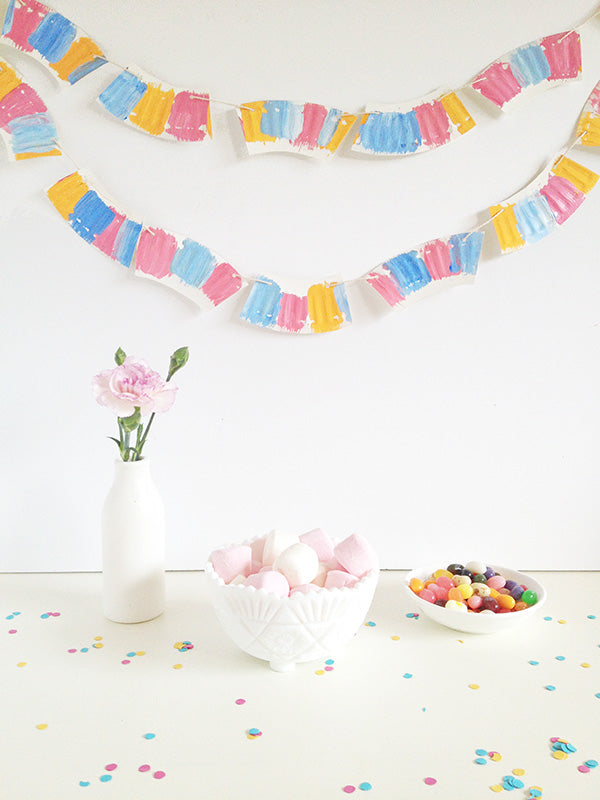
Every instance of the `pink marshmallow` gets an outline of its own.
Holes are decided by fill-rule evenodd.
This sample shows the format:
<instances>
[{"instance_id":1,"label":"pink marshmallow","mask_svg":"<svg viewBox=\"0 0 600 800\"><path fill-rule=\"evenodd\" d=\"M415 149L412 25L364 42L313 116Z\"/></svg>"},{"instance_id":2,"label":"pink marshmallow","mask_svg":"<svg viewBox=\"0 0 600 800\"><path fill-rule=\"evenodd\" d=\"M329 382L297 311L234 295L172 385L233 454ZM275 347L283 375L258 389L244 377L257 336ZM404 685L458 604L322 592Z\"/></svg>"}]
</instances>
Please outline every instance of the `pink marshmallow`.
<instances>
[{"instance_id":1,"label":"pink marshmallow","mask_svg":"<svg viewBox=\"0 0 600 800\"><path fill-rule=\"evenodd\" d=\"M318 591L321 588L313 583L307 584L302 584L291 589L291 594L298 592L306 594Z\"/></svg>"},{"instance_id":2,"label":"pink marshmallow","mask_svg":"<svg viewBox=\"0 0 600 800\"><path fill-rule=\"evenodd\" d=\"M332 570L327 573L324 586L325 589L342 588L347 586L350 587L357 583L358 579L357 577L341 570Z\"/></svg>"},{"instance_id":3,"label":"pink marshmallow","mask_svg":"<svg viewBox=\"0 0 600 800\"><path fill-rule=\"evenodd\" d=\"M289 595L290 588L288 582L282 574L276 571L270 570L248 576L244 582L244 586L252 586L257 589L283 598Z\"/></svg>"},{"instance_id":4,"label":"pink marshmallow","mask_svg":"<svg viewBox=\"0 0 600 800\"><path fill-rule=\"evenodd\" d=\"M301 542L306 544L313 548L316 552L320 562L326 562L332 560L334 556L333 553L334 544L330 537L321 529L317 528L299 536Z\"/></svg>"},{"instance_id":5,"label":"pink marshmallow","mask_svg":"<svg viewBox=\"0 0 600 800\"><path fill-rule=\"evenodd\" d=\"M210 560L217 574L227 583L239 575L246 577L250 574L252 563L252 552L250 547L245 545L235 545L213 551L210 557Z\"/></svg>"},{"instance_id":6,"label":"pink marshmallow","mask_svg":"<svg viewBox=\"0 0 600 800\"><path fill-rule=\"evenodd\" d=\"M364 538L357 534L352 534L334 547L334 555L345 570L359 577L362 577L373 568L377 567L378 561L376 553L371 546Z\"/></svg>"}]
</instances>

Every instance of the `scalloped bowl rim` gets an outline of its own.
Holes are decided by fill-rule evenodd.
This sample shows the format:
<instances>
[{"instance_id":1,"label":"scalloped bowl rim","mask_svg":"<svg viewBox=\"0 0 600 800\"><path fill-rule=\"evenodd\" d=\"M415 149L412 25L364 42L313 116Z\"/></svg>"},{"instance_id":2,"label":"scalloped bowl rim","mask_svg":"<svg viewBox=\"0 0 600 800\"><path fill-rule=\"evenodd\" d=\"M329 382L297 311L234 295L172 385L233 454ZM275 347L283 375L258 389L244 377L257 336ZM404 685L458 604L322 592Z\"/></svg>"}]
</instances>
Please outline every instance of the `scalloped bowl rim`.
<instances>
[{"instance_id":1,"label":"scalloped bowl rim","mask_svg":"<svg viewBox=\"0 0 600 800\"><path fill-rule=\"evenodd\" d=\"M544 604L547 598L547 593L542 584L530 575L514 569L493 564L487 565L499 573L508 580L514 580L536 591L538 599L536 604L527 609L512 613L494 614L480 614L457 611L438 606L420 598L410 588L409 584L411 579L416 577L422 580L427 578L440 568L439 563L431 566L421 566L410 571L405 577L403 585L407 593L420 610L432 620L446 627L470 633L483 634L494 633L509 629L531 618Z\"/></svg>"}]
</instances>

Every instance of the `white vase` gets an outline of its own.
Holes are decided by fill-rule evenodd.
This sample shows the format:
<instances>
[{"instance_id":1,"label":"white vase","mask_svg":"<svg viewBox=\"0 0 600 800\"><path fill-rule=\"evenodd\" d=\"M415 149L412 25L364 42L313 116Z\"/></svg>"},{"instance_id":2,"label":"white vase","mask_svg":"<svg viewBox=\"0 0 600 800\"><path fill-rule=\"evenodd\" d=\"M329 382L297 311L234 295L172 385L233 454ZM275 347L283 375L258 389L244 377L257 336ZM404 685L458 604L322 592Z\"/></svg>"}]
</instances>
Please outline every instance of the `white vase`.
<instances>
[{"instance_id":1,"label":"white vase","mask_svg":"<svg viewBox=\"0 0 600 800\"><path fill-rule=\"evenodd\" d=\"M165 609L165 523L163 502L152 478L148 461L143 459L132 462L115 461L114 479L105 501L102 512L103 608L105 616L112 621L124 623L135 623L150 620L160 615Z\"/></svg>"}]
</instances>

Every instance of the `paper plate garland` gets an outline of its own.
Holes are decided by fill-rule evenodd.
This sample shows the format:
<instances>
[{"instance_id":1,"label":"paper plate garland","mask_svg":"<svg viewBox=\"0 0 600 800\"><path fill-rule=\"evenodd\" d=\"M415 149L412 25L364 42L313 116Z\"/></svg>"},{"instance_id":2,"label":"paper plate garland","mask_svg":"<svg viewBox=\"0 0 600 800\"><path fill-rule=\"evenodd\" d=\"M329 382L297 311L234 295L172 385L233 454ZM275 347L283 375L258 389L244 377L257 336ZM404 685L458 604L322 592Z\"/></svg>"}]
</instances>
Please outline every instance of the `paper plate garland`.
<instances>
[{"instance_id":1,"label":"paper plate garland","mask_svg":"<svg viewBox=\"0 0 600 800\"><path fill-rule=\"evenodd\" d=\"M209 94L196 92L170 86L147 75L137 68L130 68L122 71L104 90L98 98L103 108L114 116L154 136L189 142L200 142L207 136L212 137Z\"/></svg>"},{"instance_id":2,"label":"paper plate garland","mask_svg":"<svg viewBox=\"0 0 600 800\"><path fill-rule=\"evenodd\" d=\"M578 122L577 132L581 145L595 147L600 146L600 82L598 82L592 91L583 109Z\"/></svg>"},{"instance_id":3,"label":"paper plate garland","mask_svg":"<svg viewBox=\"0 0 600 800\"><path fill-rule=\"evenodd\" d=\"M495 61L473 79L471 87L500 109L506 110L512 101L523 94L577 79L581 76L582 64L580 34L576 31L569 31L542 38L521 46Z\"/></svg>"},{"instance_id":4,"label":"paper plate garland","mask_svg":"<svg viewBox=\"0 0 600 800\"><path fill-rule=\"evenodd\" d=\"M30 54L42 63L48 65L60 79L73 84L104 64L106 60L100 47L67 18L35 0L10 0L2 29L2 36L19 50Z\"/></svg>"},{"instance_id":5,"label":"paper plate garland","mask_svg":"<svg viewBox=\"0 0 600 800\"><path fill-rule=\"evenodd\" d=\"M5 141L11 155L16 161L47 156L61 156L61 151L55 143L57 135L55 126L46 106L37 93L22 78L17 71L4 61L0 60L0 135Z\"/></svg>"}]
</instances>

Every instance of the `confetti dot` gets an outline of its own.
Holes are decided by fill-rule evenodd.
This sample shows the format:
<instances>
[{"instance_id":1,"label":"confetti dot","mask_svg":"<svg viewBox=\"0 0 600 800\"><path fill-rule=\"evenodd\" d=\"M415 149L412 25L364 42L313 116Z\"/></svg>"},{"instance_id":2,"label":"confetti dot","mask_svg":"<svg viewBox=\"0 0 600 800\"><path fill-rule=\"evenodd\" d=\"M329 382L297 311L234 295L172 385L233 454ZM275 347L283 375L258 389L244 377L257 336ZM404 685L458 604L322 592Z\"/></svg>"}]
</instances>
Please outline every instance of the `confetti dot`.
<instances>
[{"instance_id":1,"label":"confetti dot","mask_svg":"<svg viewBox=\"0 0 600 800\"><path fill-rule=\"evenodd\" d=\"M494 751L490 751L489 756L490 757L492 761L497 762L503 759L500 753Z\"/></svg>"},{"instance_id":2,"label":"confetti dot","mask_svg":"<svg viewBox=\"0 0 600 800\"><path fill-rule=\"evenodd\" d=\"M150 740L155 738L156 734L152 733L145 733L144 736L145 739Z\"/></svg>"},{"instance_id":3,"label":"confetti dot","mask_svg":"<svg viewBox=\"0 0 600 800\"><path fill-rule=\"evenodd\" d=\"M142 764L138 769L139 772L146 772L150 770L151 769L150 765L146 764Z\"/></svg>"},{"instance_id":4,"label":"confetti dot","mask_svg":"<svg viewBox=\"0 0 600 800\"><path fill-rule=\"evenodd\" d=\"M15 629L9 629L8 632L10 634L16 634L17 632L17 630Z\"/></svg>"},{"instance_id":5,"label":"confetti dot","mask_svg":"<svg viewBox=\"0 0 600 800\"><path fill-rule=\"evenodd\" d=\"M11 620L15 617L13 616L15 615L11 614L7 616L6 615L6 620Z\"/></svg>"},{"instance_id":6,"label":"confetti dot","mask_svg":"<svg viewBox=\"0 0 600 800\"><path fill-rule=\"evenodd\" d=\"M369 791L372 789L372 785L368 782L361 782L363 783L359 784L358 788L363 791Z\"/></svg>"},{"instance_id":7,"label":"confetti dot","mask_svg":"<svg viewBox=\"0 0 600 800\"><path fill-rule=\"evenodd\" d=\"M79 786L84 787L86 787L90 785L90 782L88 781L80 781L79 784Z\"/></svg>"},{"instance_id":8,"label":"confetti dot","mask_svg":"<svg viewBox=\"0 0 600 800\"><path fill-rule=\"evenodd\" d=\"M555 656L556 660L563 661L565 660L565 656L561 656L563 655L559 656Z\"/></svg>"},{"instance_id":9,"label":"confetti dot","mask_svg":"<svg viewBox=\"0 0 600 800\"><path fill-rule=\"evenodd\" d=\"M600 693L596 693L595 696L596 698L600 698Z\"/></svg>"},{"instance_id":10,"label":"confetti dot","mask_svg":"<svg viewBox=\"0 0 600 800\"><path fill-rule=\"evenodd\" d=\"M175 664L174 666L173 664L173 669L181 669L183 665L181 664Z\"/></svg>"},{"instance_id":11,"label":"confetti dot","mask_svg":"<svg viewBox=\"0 0 600 800\"><path fill-rule=\"evenodd\" d=\"M334 659L327 659L325 662L326 665L333 665L335 663Z\"/></svg>"},{"instance_id":12,"label":"confetti dot","mask_svg":"<svg viewBox=\"0 0 600 800\"><path fill-rule=\"evenodd\" d=\"M591 666L590 664L586 662L582 662L581 665L581 667L585 668L589 668Z\"/></svg>"},{"instance_id":13,"label":"confetti dot","mask_svg":"<svg viewBox=\"0 0 600 800\"><path fill-rule=\"evenodd\" d=\"M552 755L555 759L562 760L568 758L568 754L565 752L561 750L555 750L552 754Z\"/></svg>"},{"instance_id":14,"label":"confetti dot","mask_svg":"<svg viewBox=\"0 0 600 800\"><path fill-rule=\"evenodd\" d=\"M560 624L566 624L567 621L563 619L559 619L558 622Z\"/></svg>"},{"instance_id":15,"label":"confetti dot","mask_svg":"<svg viewBox=\"0 0 600 800\"><path fill-rule=\"evenodd\" d=\"M403 678L408 679L412 678L414 676L410 673L404 673Z\"/></svg>"},{"instance_id":16,"label":"confetti dot","mask_svg":"<svg viewBox=\"0 0 600 800\"><path fill-rule=\"evenodd\" d=\"M94 637L94 641L100 641L104 638L103 637L99 635Z\"/></svg>"},{"instance_id":17,"label":"confetti dot","mask_svg":"<svg viewBox=\"0 0 600 800\"><path fill-rule=\"evenodd\" d=\"M375 627L376 625L376 623L372 621L369 621L365 623L365 626L371 627Z\"/></svg>"},{"instance_id":18,"label":"confetti dot","mask_svg":"<svg viewBox=\"0 0 600 800\"><path fill-rule=\"evenodd\" d=\"M74 648L71 648L66 651L69 653L74 653L78 651Z\"/></svg>"},{"instance_id":19,"label":"confetti dot","mask_svg":"<svg viewBox=\"0 0 600 800\"><path fill-rule=\"evenodd\" d=\"M344 792L349 794L355 792L356 788L355 786L351 785L347 785L343 787L343 790Z\"/></svg>"},{"instance_id":20,"label":"confetti dot","mask_svg":"<svg viewBox=\"0 0 600 800\"><path fill-rule=\"evenodd\" d=\"M121 661L121 664L125 665L130 663L132 662L128 659L125 659Z\"/></svg>"},{"instance_id":21,"label":"confetti dot","mask_svg":"<svg viewBox=\"0 0 600 800\"><path fill-rule=\"evenodd\" d=\"M483 765L487 764L487 763L486 759L482 757L479 757L475 759L474 762L475 763L479 765Z\"/></svg>"},{"instance_id":22,"label":"confetti dot","mask_svg":"<svg viewBox=\"0 0 600 800\"><path fill-rule=\"evenodd\" d=\"M495 792L499 792L503 790L503 786L499 785L500 784L490 785L490 789Z\"/></svg>"},{"instance_id":23,"label":"confetti dot","mask_svg":"<svg viewBox=\"0 0 600 800\"><path fill-rule=\"evenodd\" d=\"M48 725L45 723L41 723L35 726L39 730L44 730L48 728Z\"/></svg>"},{"instance_id":24,"label":"confetti dot","mask_svg":"<svg viewBox=\"0 0 600 800\"><path fill-rule=\"evenodd\" d=\"M331 666L325 666L325 671L333 671L334 668Z\"/></svg>"},{"instance_id":25,"label":"confetti dot","mask_svg":"<svg viewBox=\"0 0 600 800\"><path fill-rule=\"evenodd\" d=\"M582 773L588 773L590 772L590 768L584 764L577 766L578 771L579 771Z\"/></svg>"},{"instance_id":26,"label":"confetti dot","mask_svg":"<svg viewBox=\"0 0 600 800\"><path fill-rule=\"evenodd\" d=\"M100 642L95 642L93 645L94 648L99 649L103 648L104 645Z\"/></svg>"},{"instance_id":27,"label":"confetti dot","mask_svg":"<svg viewBox=\"0 0 600 800\"><path fill-rule=\"evenodd\" d=\"M105 765L104 769L109 772L112 771L113 771L117 768L117 764L115 763L111 763L106 765Z\"/></svg>"},{"instance_id":28,"label":"confetti dot","mask_svg":"<svg viewBox=\"0 0 600 800\"><path fill-rule=\"evenodd\" d=\"M50 614L48 613L43 613L42 615L41 613L41 618L44 619L45 619L49 618Z\"/></svg>"},{"instance_id":29,"label":"confetti dot","mask_svg":"<svg viewBox=\"0 0 600 800\"><path fill-rule=\"evenodd\" d=\"M235 703L238 705L242 705L246 703L246 700L242 698L239 698L235 700Z\"/></svg>"},{"instance_id":30,"label":"confetti dot","mask_svg":"<svg viewBox=\"0 0 600 800\"><path fill-rule=\"evenodd\" d=\"M598 761L594 759L589 759L584 762L586 766L591 767L589 768L594 768L598 766Z\"/></svg>"},{"instance_id":31,"label":"confetti dot","mask_svg":"<svg viewBox=\"0 0 600 800\"><path fill-rule=\"evenodd\" d=\"M596 619L596 615L592 614L591 614L586 617L589 619Z\"/></svg>"},{"instance_id":32,"label":"confetti dot","mask_svg":"<svg viewBox=\"0 0 600 800\"><path fill-rule=\"evenodd\" d=\"M488 755L488 751L480 748L480 749L475 750L475 754L478 756L486 756Z\"/></svg>"},{"instance_id":33,"label":"confetti dot","mask_svg":"<svg viewBox=\"0 0 600 800\"><path fill-rule=\"evenodd\" d=\"M260 729L256 728L250 728L248 731L249 734L255 736L260 735L261 733Z\"/></svg>"},{"instance_id":34,"label":"confetti dot","mask_svg":"<svg viewBox=\"0 0 600 800\"><path fill-rule=\"evenodd\" d=\"M539 665L539 661L534 660L530 660L528 663L531 665Z\"/></svg>"},{"instance_id":35,"label":"confetti dot","mask_svg":"<svg viewBox=\"0 0 600 800\"><path fill-rule=\"evenodd\" d=\"M137 651L135 655L138 656L143 656L145 655L145 651Z\"/></svg>"},{"instance_id":36,"label":"confetti dot","mask_svg":"<svg viewBox=\"0 0 600 800\"><path fill-rule=\"evenodd\" d=\"M397 641L400 640L400 637L396 635L391 636L391 638L393 641Z\"/></svg>"},{"instance_id":37,"label":"confetti dot","mask_svg":"<svg viewBox=\"0 0 600 800\"><path fill-rule=\"evenodd\" d=\"M551 621L552 619L552 617L550 616L545 616L543 619L546 621Z\"/></svg>"},{"instance_id":38,"label":"confetti dot","mask_svg":"<svg viewBox=\"0 0 600 800\"><path fill-rule=\"evenodd\" d=\"M28 662L18 662L17 665L17 667L22 667L26 666L26 663Z\"/></svg>"},{"instance_id":39,"label":"confetti dot","mask_svg":"<svg viewBox=\"0 0 600 800\"><path fill-rule=\"evenodd\" d=\"M80 652L88 652L89 648L85 647L84 647L80 649Z\"/></svg>"},{"instance_id":40,"label":"confetti dot","mask_svg":"<svg viewBox=\"0 0 600 800\"><path fill-rule=\"evenodd\" d=\"M320 670L316 670L315 673L317 675L324 675L325 673L323 669L318 669Z\"/></svg>"},{"instance_id":41,"label":"confetti dot","mask_svg":"<svg viewBox=\"0 0 600 800\"><path fill-rule=\"evenodd\" d=\"M107 782L111 780L112 780L112 776L108 774L106 774L101 776L100 776L99 780L102 782Z\"/></svg>"},{"instance_id":42,"label":"confetti dot","mask_svg":"<svg viewBox=\"0 0 600 800\"><path fill-rule=\"evenodd\" d=\"M544 688L549 691L553 691L557 688L553 685L546 685Z\"/></svg>"},{"instance_id":43,"label":"confetti dot","mask_svg":"<svg viewBox=\"0 0 600 800\"><path fill-rule=\"evenodd\" d=\"M512 770L512 773L517 776L521 776L525 774L525 770L520 768L516 768Z\"/></svg>"},{"instance_id":44,"label":"confetti dot","mask_svg":"<svg viewBox=\"0 0 600 800\"><path fill-rule=\"evenodd\" d=\"M438 782L437 781L435 778L431 777L427 777L425 778L424 779L424 783L427 785L434 785Z\"/></svg>"},{"instance_id":45,"label":"confetti dot","mask_svg":"<svg viewBox=\"0 0 600 800\"><path fill-rule=\"evenodd\" d=\"M161 779L165 777L166 775L166 773L164 771L160 770L153 772L153 777L156 779Z\"/></svg>"},{"instance_id":46,"label":"confetti dot","mask_svg":"<svg viewBox=\"0 0 600 800\"><path fill-rule=\"evenodd\" d=\"M131 651L126 654L128 658L132 658L136 656L136 652L135 651Z\"/></svg>"},{"instance_id":47,"label":"confetti dot","mask_svg":"<svg viewBox=\"0 0 600 800\"><path fill-rule=\"evenodd\" d=\"M469 688L473 689L475 690L480 688L481 687L477 684L469 684Z\"/></svg>"},{"instance_id":48,"label":"confetti dot","mask_svg":"<svg viewBox=\"0 0 600 800\"><path fill-rule=\"evenodd\" d=\"M460 643L464 643L464 640L458 639L457 641Z\"/></svg>"}]
</instances>

